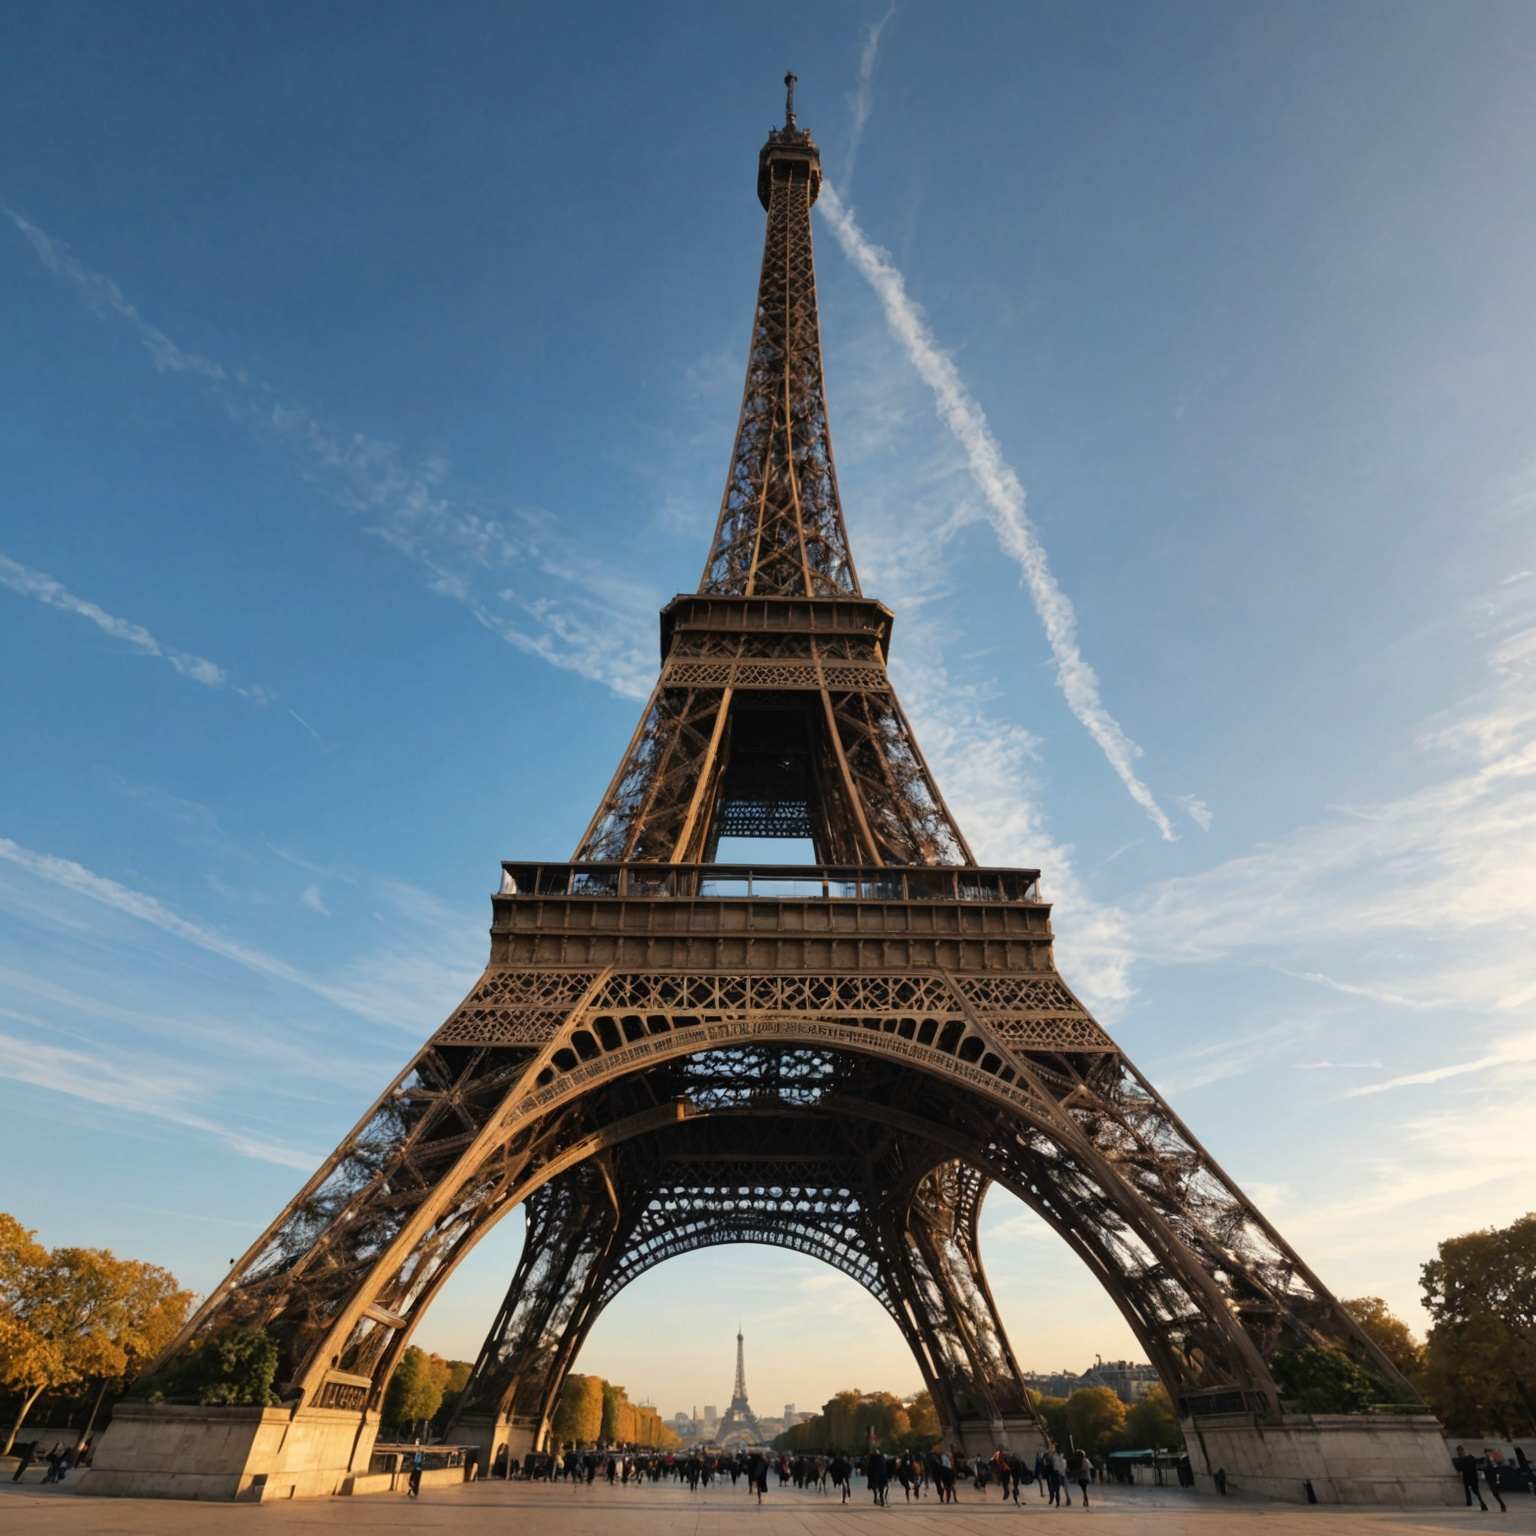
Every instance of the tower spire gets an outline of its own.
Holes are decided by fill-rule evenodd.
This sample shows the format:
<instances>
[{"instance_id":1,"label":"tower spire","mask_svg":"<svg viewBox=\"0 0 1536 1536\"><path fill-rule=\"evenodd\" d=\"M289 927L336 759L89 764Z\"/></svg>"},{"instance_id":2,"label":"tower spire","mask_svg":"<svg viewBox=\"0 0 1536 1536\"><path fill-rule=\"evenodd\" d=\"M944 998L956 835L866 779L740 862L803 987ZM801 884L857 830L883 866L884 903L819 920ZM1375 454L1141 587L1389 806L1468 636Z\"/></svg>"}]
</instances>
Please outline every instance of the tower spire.
<instances>
[{"instance_id":1,"label":"tower spire","mask_svg":"<svg viewBox=\"0 0 1536 1536\"><path fill-rule=\"evenodd\" d=\"M764 249L741 410L716 531L699 589L703 593L737 596L858 596L860 590L850 549L835 475L823 370L810 215L821 181L820 155L809 133L798 128L794 110L795 74L786 74L785 127L771 131L758 159L758 195L767 212Z\"/></svg>"},{"instance_id":2,"label":"tower spire","mask_svg":"<svg viewBox=\"0 0 1536 1536\"><path fill-rule=\"evenodd\" d=\"M747 1404L744 1365L744 1337L739 1323L737 1337L737 1355L732 1407L745 1412Z\"/></svg>"}]
</instances>

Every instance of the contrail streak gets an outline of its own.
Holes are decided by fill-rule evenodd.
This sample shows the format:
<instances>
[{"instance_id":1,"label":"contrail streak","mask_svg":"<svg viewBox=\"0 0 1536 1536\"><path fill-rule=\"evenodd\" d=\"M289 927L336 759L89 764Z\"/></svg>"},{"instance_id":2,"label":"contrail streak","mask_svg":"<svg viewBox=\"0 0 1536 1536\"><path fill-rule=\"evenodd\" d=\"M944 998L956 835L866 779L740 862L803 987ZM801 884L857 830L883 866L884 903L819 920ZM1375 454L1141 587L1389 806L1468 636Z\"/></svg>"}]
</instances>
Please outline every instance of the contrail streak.
<instances>
[{"instance_id":1,"label":"contrail streak","mask_svg":"<svg viewBox=\"0 0 1536 1536\"><path fill-rule=\"evenodd\" d=\"M1170 820L1134 768L1143 750L1129 738L1101 701L1097 675L1080 651L1074 607L1052 574L1045 551L1026 512L1024 487L1004 456L979 403L971 396L949 356L940 349L918 304L908 295L903 277L885 250L872 244L831 185L823 181L819 201L845 254L870 284L882 304L889 327L932 392L940 418L964 450L971 475L985 501L994 531L1007 554L1018 564L1055 660L1057 681L1072 712L1092 736L1134 800L1144 810L1166 842L1178 839Z\"/></svg>"},{"instance_id":2,"label":"contrail streak","mask_svg":"<svg viewBox=\"0 0 1536 1536\"><path fill-rule=\"evenodd\" d=\"M851 103L853 119L843 178L844 186L851 186L864 131L873 108L873 77L882 31L895 14L895 4L892 0L886 12L878 21L867 25L860 55L855 93Z\"/></svg>"}]
</instances>

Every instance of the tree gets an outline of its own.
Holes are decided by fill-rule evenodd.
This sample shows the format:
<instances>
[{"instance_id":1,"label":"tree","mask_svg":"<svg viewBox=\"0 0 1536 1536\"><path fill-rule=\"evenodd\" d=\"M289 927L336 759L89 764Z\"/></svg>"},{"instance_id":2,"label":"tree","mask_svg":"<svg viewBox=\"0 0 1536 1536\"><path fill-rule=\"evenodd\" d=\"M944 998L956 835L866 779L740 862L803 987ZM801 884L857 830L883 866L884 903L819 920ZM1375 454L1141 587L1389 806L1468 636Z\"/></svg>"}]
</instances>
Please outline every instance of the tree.
<instances>
[{"instance_id":1,"label":"tree","mask_svg":"<svg viewBox=\"0 0 1536 1536\"><path fill-rule=\"evenodd\" d=\"M383 1422L401 1427L432 1419L440 1407L448 1374L446 1363L415 1346L410 1346L404 1352L390 1380L385 1396L382 1414Z\"/></svg>"},{"instance_id":2,"label":"tree","mask_svg":"<svg viewBox=\"0 0 1536 1536\"><path fill-rule=\"evenodd\" d=\"M1066 1403L1066 1416L1072 1444L1078 1448L1098 1454L1109 1440L1121 1430L1126 1420L1126 1407L1115 1391L1107 1386L1074 1389Z\"/></svg>"},{"instance_id":3,"label":"tree","mask_svg":"<svg viewBox=\"0 0 1536 1536\"><path fill-rule=\"evenodd\" d=\"M601 1435L604 1397L602 1379L591 1375L569 1374L563 1383L553 1421L553 1435L565 1445L594 1444Z\"/></svg>"},{"instance_id":4,"label":"tree","mask_svg":"<svg viewBox=\"0 0 1536 1536\"><path fill-rule=\"evenodd\" d=\"M939 1417L930 1391L924 1388L908 1399L906 1404L910 1425L909 1439L913 1442L911 1449L926 1449L937 1443L942 1433Z\"/></svg>"},{"instance_id":5,"label":"tree","mask_svg":"<svg viewBox=\"0 0 1536 1536\"><path fill-rule=\"evenodd\" d=\"M1344 1307L1400 1373L1411 1382L1415 1380L1424 1364L1424 1346L1417 1340L1404 1322L1394 1314L1381 1297L1361 1297L1343 1301Z\"/></svg>"},{"instance_id":6,"label":"tree","mask_svg":"<svg viewBox=\"0 0 1536 1536\"><path fill-rule=\"evenodd\" d=\"M1360 1413L1368 1411L1378 1394L1377 1385L1359 1365L1338 1349L1304 1345L1295 1350L1278 1352L1271 1362L1272 1373L1283 1398L1293 1399L1302 1413Z\"/></svg>"},{"instance_id":7,"label":"tree","mask_svg":"<svg viewBox=\"0 0 1536 1536\"><path fill-rule=\"evenodd\" d=\"M472 1363L460 1360L445 1360L433 1354L432 1358L443 1371L443 1397L438 1410L434 1417L434 1426L441 1432L445 1432L456 1413L465 1387L473 1369Z\"/></svg>"},{"instance_id":8,"label":"tree","mask_svg":"<svg viewBox=\"0 0 1536 1536\"><path fill-rule=\"evenodd\" d=\"M31 1407L45 1390L85 1381L109 1381L134 1373L166 1344L184 1319L191 1297L165 1269L139 1261L120 1261L107 1250L65 1247L50 1252L36 1242L33 1233L8 1216L0 1215L0 1381L20 1394L20 1409L4 1441L7 1454Z\"/></svg>"},{"instance_id":9,"label":"tree","mask_svg":"<svg viewBox=\"0 0 1536 1536\"><path fill-rule=\"evenodd\" d=\"M1061 1397L1044 1395L1033 1389L1026 1389L1027 1394L1052 1443L1060 1449L1068 1445L1070 1432L1067 1410L1068 1400Z\"/></svg>"},{"instance_id":10,"label":"tree","mask_svg":"<svg viewBox=\"0 0 1536 1536\"><path fill-rule=\"evenodd\" d=\"M1152 1388L1128 1410L1121 1439L1126 1449L1177 1449L1183 1446L1183 1437L1177 1413L1166 1389L1159 1385Z\"/></svg>"},{"instance_id":11,"label":"tree","mask_svg":"<svg viewBox=\"0 0 1536 1536\"><path fill-rule=\"evenodd\" d=\"M600 1437L606 1443L611 1444L621 1439L621 1404L624 1400L625 1394L622 1386L602 1381L602 1413Z\"/></svg>"},{"instance_id":12,"label":"tree","mask_svg":"<svg viewBox=\"0 0 1536 1536\"><path fill-rule=\"evenodd\" d=\"M1425 1380L1431 1403L1454 1433L1478 1434L1490 1427L1507 1436L1536 1428L1536 1215L1534 1211L1508 1226L1469 1233L1440 1242L1438 1257L1422 1266L1421 1281L1425 1307L1434 1322L1428 1338Z\"/></svg>"},{"instance_id":13,"label":"tree","mask_svg":"<svg viewBox=\"0 0 1536 1536\"><path fill-rule=\"evenodd\" d=\"M909 1416L899 1398L889 1392L881 1391L862 1396L855 1415L857 1443L860 1448L867 1447L872 1439L880 1447L888 1450L896 1446L908 1436L911 1427Z\"/></svg>"}]
</instances>

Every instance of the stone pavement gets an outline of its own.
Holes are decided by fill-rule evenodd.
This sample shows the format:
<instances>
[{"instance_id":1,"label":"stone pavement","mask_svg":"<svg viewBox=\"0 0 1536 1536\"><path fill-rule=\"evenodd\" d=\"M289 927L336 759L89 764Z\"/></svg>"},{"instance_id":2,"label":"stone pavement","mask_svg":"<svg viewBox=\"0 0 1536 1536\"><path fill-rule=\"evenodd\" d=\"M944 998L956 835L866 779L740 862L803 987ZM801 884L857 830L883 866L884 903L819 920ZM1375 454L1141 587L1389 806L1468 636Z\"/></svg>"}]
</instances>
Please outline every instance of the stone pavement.
<instances>
[{"instance_id":1,"label":"stone pavement","mask_svg":"<svg viewBox=\"0 0 1536 1536\"><path fill-rule=\"evenodd\" d=\"M327 1533L453 1532L455 1536L750 1536L867 1536L888 1525L891 1536L1017 1536L1091 1521L1097 1536L1429 1536L1491 1527L1504 1533L1536 1533L1536 1496L1507 1497L1509 1515L1460 1510L1407 1511L1302 1507L1228 1499L1170 1489L1094 1489L1092 1508L1052 1509L1031 1490L1019 1508L966 1491L957 1505L903 1504L898 1486L888 1509L874 1508L857 1483L854 1501L844 1508L833 1498L772 1486L761 1510L745 1493L745 1484L693 1495L671 1485L622 1488L483 1482L428 1491L417 1501L398 1496L299 1501L261 1506L92 1498L61 1490L0 1485L0 1533L30 1536L323 1536Z\"/></svg>"}]
</instances>

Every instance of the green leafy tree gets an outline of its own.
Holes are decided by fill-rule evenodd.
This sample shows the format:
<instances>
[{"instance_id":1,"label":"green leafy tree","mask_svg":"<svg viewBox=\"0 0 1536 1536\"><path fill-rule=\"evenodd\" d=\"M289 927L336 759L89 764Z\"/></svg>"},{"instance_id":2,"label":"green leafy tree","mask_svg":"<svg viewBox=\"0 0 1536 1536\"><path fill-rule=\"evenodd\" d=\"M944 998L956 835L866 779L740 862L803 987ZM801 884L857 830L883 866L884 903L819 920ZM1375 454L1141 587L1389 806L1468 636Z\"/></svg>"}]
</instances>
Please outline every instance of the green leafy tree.
<instances>
[{"instance_id":1,"label":"green leafy tree","mask_svg":"<svg viewBox=\"0 0 1536 1536\"><path fill-rule=\"evenodd\" d=\"M1044 1395L1033 1389L1026 1389L1031 1402L1052 1443L1059 1448L1065 1448L1069 1442L1070 1429L1067 1412L1068 1400L1061 1397Z\"/></svg>"},{"instance_id":2,"label":"green leafy tree","mask_svg":"<svg viewBox=\"0 0 1536 1536\"><path fill-rule=\"evenodd\" d=\"M272 1388L278 1364L277 1343L263 1330L252 1325L227 1328L212 1336L201 1346L197 1401L202 1404L236 1406L265 1406L273 1400Z\"/></svg>"},{"instance_id":3,"label":"green leafy tree","mask_svg":"<svg viewBox=\"0 0 1536 1536\"><path fill-rule=\"evenodd\" d=\"M30 1409L44 1391L86 1381L108 1382L132 1373L166 1344L184 1319L191 1297L167 1270L140 1261L120 1260L106 1250L66 1247L49 1251L12 1217L0 1214L0 1381L19 1395L19 1410L4 1440L7 1454Z\"/></svg>"},{"instance_id":4,"label":"green leafy tree","mask_svg":"<svg viewBox=\"0 0 1536 1536\"><path fill-rule=\"evenodd\" d=\"M1075 1389L1066 1402L1066 1416L1072 1444L1097 1455L1124 1426L1127 1414L1126 1406L1112 1388L1100 1386Z\"/></svg>"},{"instance_id":5,"label":"green leafy tree","mask_svg":"<svg viewBox=\"0 0 1536 1536\"><path fill-rule=\"evenodd\" d=\"M1343 1301L1344 1307L1394 1366L1412 1383L1416 1380L1424 1364L1424 1346L1412 1333L1405 1322L1396 1316L1381 1297L1361 1297Z\"/></svg>"},{"instance_id":6,"label":"green leafy tree","mask_svg":"<svg viewBox=\"0 0 1536 1536\"><path fill-rule=\"evenodd\" d=\"M1303 1413L1359 1413L1368 1411L1379 1394L1376 1384L1362 1368L1341 1351L1305 1344L1296 1350L1277 1353L1270 1366L1283 1398L1293 1400Z\"/></svg>"},{"instance_id":7,"label":"green leafy tree","mask_svg":"<svg viewBox=\"0 0 1536 1536\"><path fill-rule=\"evenodd\" d=\"M906 1409L899 1398L889 1392L881 1391L862 1395L855 1416L858 1447L867 1447L871 1439L883 1449L889 1450L898 1446L910 1432L910 1419Z\"/></svg>"},{"instance_id":8,"label":"green leafy tree","mask_svg":"<svg viewBox=\"0 0 1536 1536\"><path fill-rule=\"evenodd\" d=\"M446 1364L415 1346L410 1346L404 1352L386 1390L382 1414L385 1423L401 1428L432 1420L441 1405L447 1374Z\"/></svg>"},{"instance_id":9,"label":"green leafy tree","mask_svg":"<svg viewBox=\"0 0 1536 1536\"><path fill-rule=\"evenodd\" d=\"M131 1394L154 1401L165 1400L223 1406L267 1406L276 1400L272 1390L279 1359L277 1344L264 1330L253 1325L235 1325L204 1336L154 1372L136 1380Z\"/></svg>"},{"instance_id":10,"label":"green leafy tree","mask_svg":"<svg viewBox=\"0 0 1536 1536\"><path fill-rule=\"evenodd\" d=\"M1180 1449L1183 1444L1183 1437L1177 1413L1166 1389L1159 1385L1154 1387L1131 1407L1127 1413L1120 1441L1126 1449Z\"/></svg>"},{"instance_id":11,"label":"green leafy tree","mask_svg":"<svg viewBox=\"0 0 1536 1536\"><path fill-rule=\"evenodd\" d=\"M440 1432L445 1432L455 1417L463 1393L473 1369L472 1363L460 1360L443 1360L435 1354L432 1358L443 1370L443 1397L434 1419L434 1427Z\"/></svg>"},{"instance_id":12,"label":"green leafy tree","mask_svg":"<svg viewBox=\"0 0 1536 1536\"><path fill-rule=\"evenodd\" d=\"M1507 1437L1536 1431L1536 1215L1535 1211L1505 1227L1472 1232L1440 1242L1437 1258L1426 1263L1420 1272L1424 1303L1433 1323L1428 1339L1424 1381L1431 1404L1455 1433L1480 1434L1491 1427Z\"/></svg>"},{"instance_id":13,"label":"green leafy tree","mask_svg":"<svg viewBox=\"0 0 1536 1536\"><path fill-rule=\"evenodd\" d=\"M601 1435L604 1398L602 1379L591 1375L569 1374L563 1383L553 1422L553 1435L565 1445L594 1444Z\"/></svg>"}]
</instances>

